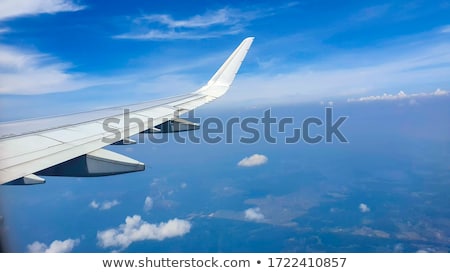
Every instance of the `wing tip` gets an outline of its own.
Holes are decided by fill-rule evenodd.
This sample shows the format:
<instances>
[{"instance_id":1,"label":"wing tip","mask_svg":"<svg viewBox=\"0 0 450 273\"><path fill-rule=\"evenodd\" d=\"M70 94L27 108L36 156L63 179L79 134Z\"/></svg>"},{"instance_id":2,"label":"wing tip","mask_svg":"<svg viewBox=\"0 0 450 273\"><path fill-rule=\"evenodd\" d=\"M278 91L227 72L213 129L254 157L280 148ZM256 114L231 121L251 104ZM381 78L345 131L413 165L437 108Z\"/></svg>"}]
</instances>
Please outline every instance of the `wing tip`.
<instances>
[{"instance_id":1,"label":"wing tip","mask_svg":"<svg viewBox=\"0 0 450 273\"><path fill-rule=\"evenodd\" d=\"M229 88L233 82L236 75L250 48L255 37L249 36L243 40L212 77L205 86L204 86L193 93L198 93L211 96L215 98L219 97L226 93Z\"/></svg>"}]
</instances>

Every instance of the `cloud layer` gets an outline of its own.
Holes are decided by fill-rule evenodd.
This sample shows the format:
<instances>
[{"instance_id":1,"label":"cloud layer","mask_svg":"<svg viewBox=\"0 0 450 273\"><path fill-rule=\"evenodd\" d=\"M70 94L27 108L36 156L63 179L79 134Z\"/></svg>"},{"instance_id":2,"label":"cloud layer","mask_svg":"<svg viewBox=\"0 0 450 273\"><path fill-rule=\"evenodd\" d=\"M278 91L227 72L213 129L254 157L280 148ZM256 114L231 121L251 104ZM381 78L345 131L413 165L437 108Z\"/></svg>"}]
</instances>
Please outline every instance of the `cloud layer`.
<instances>
[{"instance_id":1,"label":"cloud layer","mask_svg":"<svg viewBox=\"0 0 450 273\"><path fill-rule=\"evenodd\" d=\"M358 102L379 101L389 101L396 100L411 99L425 97L441 96L445 96L449 95L449 92L444 90L438 89L436 91L429 93L419 93L407 94L403 91L398 92L400 93L394 94L389 94L385 93L382 95L372 96L368 96L357 98L350 98L346 100L349 102Z\"/></svg>"},{"instance_id":2,"label":"cloud layer","mask_svg":"<svg viewBox=\"0 0 450 273\"><path fill-rule=\"evenodd\" d=\"M268 158L264 155L258 154L253 154L252 156L243 158L241 161L239 161L237 165L241 167L252 167L262 165L267 163L268 162Z\"/></svg>"},{"instance_id":3,"label":"cloud layer","mask_svg":"<svg viewBox=\"0 0 450 273\"><path fill-rule=\"evenodd\" d=\"M139 215L125 217L125 223L116 228L114 228L97 232L98 245L103 248L114 247L118 247L124 249L134 242L148 240L164 240L164 239L182 236L190 232L191 226L190 221L182 220L176 218L159 224L151 224L143 221Z\"/></svg>"},{"instance_id":4,"label":"cloud layer","mask_svg":"<svg viewBox=\"0 0 450 273\"><path fill-rule=\"evenodd\" d=\"M73 248L79 244L80 240L78 239L68 239L64 241L57 240L53 241L48 247L46 244L36 241L31 244L27 246L27 248L29 252L38 253L62 253L71 252Z\"/></svg>"}]
</instances>

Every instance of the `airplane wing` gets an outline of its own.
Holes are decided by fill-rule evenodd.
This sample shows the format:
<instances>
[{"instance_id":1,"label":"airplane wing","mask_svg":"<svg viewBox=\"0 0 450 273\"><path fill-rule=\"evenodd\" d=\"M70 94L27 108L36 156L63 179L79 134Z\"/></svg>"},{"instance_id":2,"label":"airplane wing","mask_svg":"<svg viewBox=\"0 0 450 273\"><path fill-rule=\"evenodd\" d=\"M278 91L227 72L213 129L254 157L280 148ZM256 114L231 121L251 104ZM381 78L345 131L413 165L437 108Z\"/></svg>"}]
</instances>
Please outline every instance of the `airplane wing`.
<instances>
[{"instance_id":1,"label":"airplane wing","mask_svg":"<svg viewBox=\"0 0 450 273\"><path fill-rule=\"evenodd\" d=\"M253 41L253 37L245 38L241 43L207 83L197 91L184 95L142 103L87 112L41 119L35 119L12 122L0 123L0 184L24 185L41 184L46 181L38 175L86 177L111 175L145 170L144 164L126 156L104 149L108 144L130 144L134 142L127 137L143 132L156 133L174 132L185 130L197 129L199 125L179 118L179 116L216 99L228 91Z\"/></svg>"}]
</instances>

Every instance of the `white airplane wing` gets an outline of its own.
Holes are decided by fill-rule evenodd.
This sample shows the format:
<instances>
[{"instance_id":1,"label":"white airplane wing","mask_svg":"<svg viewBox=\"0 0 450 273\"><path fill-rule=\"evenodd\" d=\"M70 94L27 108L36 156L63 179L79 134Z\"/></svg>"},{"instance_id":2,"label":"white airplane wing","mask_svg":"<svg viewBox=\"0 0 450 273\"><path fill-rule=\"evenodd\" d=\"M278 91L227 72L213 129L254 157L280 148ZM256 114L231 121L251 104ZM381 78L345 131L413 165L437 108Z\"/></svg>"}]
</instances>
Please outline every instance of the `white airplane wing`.
<instances>
[{"instance_id":1,"label":"white airplane wing","mask_svg":"<svg viewBox=\"0 0 450 273\"><path fill-rule=\"evenodd\" d=\"M186 113L223 95L230 87L253 41L253 36L243 40L240 44L208 82L197 91L187 94L164 99L119 107L49 118L0 123L0 184L26 185L43 183L46 181L38 175L86 177L111 175L145 170L144 164L128 157L102 148L110 144L124 144L132 142L125 136L131 136L144 131L149 132L173 132L185 130L198 129L198 125L179 118L179 115ZM105 129L105 122L107 118L111 121ZM128 126L123 125L127 123L125 119L132 120ZM123 111L129 111L126 116Z\"/></svg>"}]
</instances>

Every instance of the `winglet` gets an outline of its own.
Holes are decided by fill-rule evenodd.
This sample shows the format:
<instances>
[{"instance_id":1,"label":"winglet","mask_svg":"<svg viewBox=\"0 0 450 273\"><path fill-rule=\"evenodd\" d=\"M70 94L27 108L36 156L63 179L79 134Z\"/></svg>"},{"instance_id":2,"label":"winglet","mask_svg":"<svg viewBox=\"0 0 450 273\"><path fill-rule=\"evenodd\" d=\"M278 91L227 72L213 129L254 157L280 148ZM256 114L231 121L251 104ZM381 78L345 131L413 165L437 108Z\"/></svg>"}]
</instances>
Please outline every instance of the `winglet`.
<instances>
[{"instance_id":1,"label":"winglet","mask_svg":"<svg viewBox=\"0 0 450 273\"><path fill-rule=\"evenodd\" d=\"M244 39L241 43L228 58L208 82L207 84L197 91L195 93L205 94L216 98L221 96L227 92L233 81L255 37L249 37Z\"/></svg>"}]
</instances>

